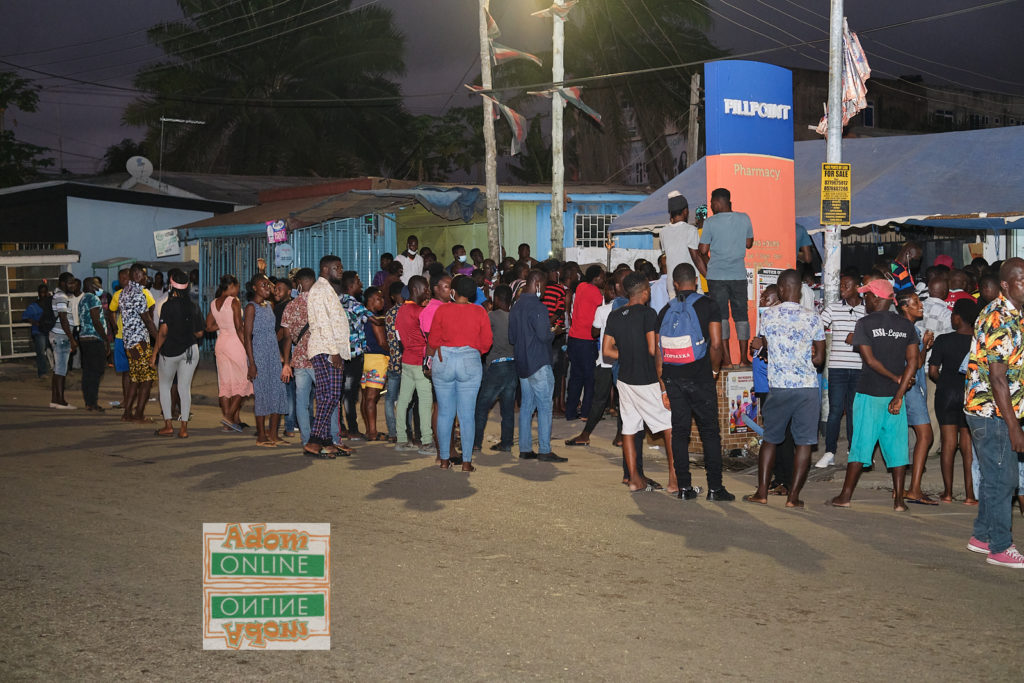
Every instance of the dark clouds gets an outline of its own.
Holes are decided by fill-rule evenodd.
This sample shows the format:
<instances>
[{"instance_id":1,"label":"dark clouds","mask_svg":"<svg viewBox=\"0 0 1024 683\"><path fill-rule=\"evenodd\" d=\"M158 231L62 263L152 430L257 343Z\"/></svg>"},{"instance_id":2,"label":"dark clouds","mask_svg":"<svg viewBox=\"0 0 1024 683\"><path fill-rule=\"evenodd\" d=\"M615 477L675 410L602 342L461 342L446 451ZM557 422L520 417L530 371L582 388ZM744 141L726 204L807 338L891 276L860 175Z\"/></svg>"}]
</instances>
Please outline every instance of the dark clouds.
<instances>
[{"instance_id":1,"label":"dark clouds","mask_svg":"<svg viewBox=\"0 0 1024 683\"><path fill-rule=\"evenodd\" d=\"M59 74L130 87L132 73L146 60L161 56L146 44L144 30L155 22L181 16L173 0L148 0L136 4L106 1L52 0L42 3L6 2L0 27L0 53L4 60ZM1024 59L1018 45L1020 25L1024 25L1024 1L963 15L862 35L862 41L876 76L920 74L927 80L977 89L1024 94ZM381 0L392 9L407 40L406 75L402 82L409 110L415 113L435 113L450 102L461 105L472 101L460 87L478 73L477 0ZM16 123L19 138L56 149L61 136L64 168L83 173L93 172L106 147L126 137L141 138L141 131L120 125L120 113L130 95L27 74L44 87L38 114L7 113L6 126ZM714 23L712 36L716 44L736 54L778 46L772 38L787 44L826 37L828 4L825 0L710 0ZM854 32L981 4L982 0L847 0L846 12ZM524 0L491 0L492 12L504 33L500 41L524 50L543 50L550 39L550 22L528 16L535 4ZM755 58L791 67L825 68L827 44L773 52ZM37 52L45 48L91 42L57 51ZM116 40L98 41L119 34Z\"/></svg>"}]
</instances>

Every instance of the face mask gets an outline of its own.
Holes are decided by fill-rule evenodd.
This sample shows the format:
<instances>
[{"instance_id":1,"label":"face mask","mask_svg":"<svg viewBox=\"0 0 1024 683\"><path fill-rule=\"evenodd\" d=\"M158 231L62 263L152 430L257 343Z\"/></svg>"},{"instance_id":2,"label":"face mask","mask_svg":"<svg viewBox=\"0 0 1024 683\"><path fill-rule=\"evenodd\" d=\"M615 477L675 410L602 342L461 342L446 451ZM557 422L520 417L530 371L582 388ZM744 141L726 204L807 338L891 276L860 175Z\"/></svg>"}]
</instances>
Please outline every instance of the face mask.
<instances>
[{"instance_id":1,"label":"face mask","mask_svg":"<svg viewBox=\"0 0 1024 683\"><path fill-rule=\"evenodd\" d=\"M105 291L101 288L97 288L94 290L94 294L98 297L102 297Z\"/></svg>"},{"instance_id":2,"label":"face mask","mask_svg":"<svg viewBox=\"0 0 1024 683\"><path fill-rule=\"evenodd\" d=\"M413 250L409 249L408 252L411 256L415 256L417 254L417 250Z\"/></svg>"},{"instance_id":3,"label":"face mask","mask_svg":"<svg viewBox=\"0 0 1024 683\"><path fill-rule=\"evenodd\" d=\"M297 289L292 289L291 292L291 297L293 298L297 298L301 292Z\"/></svg>"},{"instance_id":4,"label":"face mask","mask_svg":"<svg viewBox=\"0 0 1024 683\"><path fill-rule=\"evenodd\" d=\"M458 257L458 261L463 263L466 262L467 258L468 257L464 254L459 256Z\"/></svg>"}]
</instances>

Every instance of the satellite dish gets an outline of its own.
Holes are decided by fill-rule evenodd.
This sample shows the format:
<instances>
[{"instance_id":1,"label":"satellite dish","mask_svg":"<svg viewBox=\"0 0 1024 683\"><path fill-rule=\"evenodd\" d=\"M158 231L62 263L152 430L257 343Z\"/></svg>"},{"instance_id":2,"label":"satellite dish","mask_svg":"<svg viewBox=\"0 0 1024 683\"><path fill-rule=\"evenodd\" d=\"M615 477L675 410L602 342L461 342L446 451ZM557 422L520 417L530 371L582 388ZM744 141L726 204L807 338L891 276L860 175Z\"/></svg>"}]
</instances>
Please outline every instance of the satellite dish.
<instances>
[{"instance_id":1,"label":"satellite dish","mask_svg":"<svg viewBox=\"0 0 1024 683\"><path fill-rule=\"evenodd\" d=\"M152 163L146 158L142 156L133 156L126 162L126 169L131 176L137 181L148 179L152 175L153 169Z\"/></svg>"}]
</instances>

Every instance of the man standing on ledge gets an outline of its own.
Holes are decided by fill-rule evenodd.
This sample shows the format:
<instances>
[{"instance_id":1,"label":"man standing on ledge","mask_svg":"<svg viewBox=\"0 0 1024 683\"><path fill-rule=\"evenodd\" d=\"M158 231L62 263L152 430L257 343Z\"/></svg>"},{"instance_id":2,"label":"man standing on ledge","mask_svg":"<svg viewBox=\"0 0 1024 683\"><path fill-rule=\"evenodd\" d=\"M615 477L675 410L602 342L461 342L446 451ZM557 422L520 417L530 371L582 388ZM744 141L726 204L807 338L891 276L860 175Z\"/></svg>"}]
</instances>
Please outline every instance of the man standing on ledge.
<instances>
[{"instance_id":1,"label":"man standing on ledge","mask_svg":"<svg viewBox=\"0 0 1024 683\"><path fill-rule=\"evenodd\" d=\"M719 187L712 192L710 205L713 215L704 220L699 247L699 254L707 263L706 273L710 295L718 305L722 316L722 334L724 349L723 364L732 364L728 340L730 336L729 318L727 313L730 309L739 344L739 365L748 365L748 347L750 335L747 293L747 274L745 264L745 252L753 246L753 230L749 215L732 211L730 191Z\"/></svg>"},{"instance_id":2,"label":"man standing on ledge","mask_svg":"<svg viewBox=\"0 0 1024 683\"><path fill-rule=\"evenodd\" d=\"M676 291L672 276L677 266L684 263L692 265L701 275L707 276L707 263L700 251L700 235L696 227L688 223L689 211L686 197L673 190L668 196L668 211L671 222L662 228L659 234L659 241L666 258L665 271L670 276L666 278L667 296L671 299L676 297Z\"/></svg>"}]
</instances>

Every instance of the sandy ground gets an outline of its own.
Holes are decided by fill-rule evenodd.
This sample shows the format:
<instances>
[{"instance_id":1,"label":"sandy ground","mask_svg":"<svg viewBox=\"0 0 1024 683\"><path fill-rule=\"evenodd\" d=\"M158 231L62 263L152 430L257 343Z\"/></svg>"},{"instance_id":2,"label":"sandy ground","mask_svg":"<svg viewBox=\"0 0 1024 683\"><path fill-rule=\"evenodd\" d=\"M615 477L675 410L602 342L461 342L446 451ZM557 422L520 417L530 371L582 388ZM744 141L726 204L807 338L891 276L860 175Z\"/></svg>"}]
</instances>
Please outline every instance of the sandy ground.
<instances>
[{"instance_id":1,"label":"sandy ground","mask_svg":"<svg viewBox=\"0 0 1024 683\"><path fill-rule=\"evenodd\" d=\"M894 514L884 472L867 475L850 511L825 507L839 481L812 481L805 490L806 512L786 511L777 497L768 507L675 500L661 493L631 494L621 485L620 453L609 445L614 424L602 422L590 448L557 448L571 459L565 464L526 462L484 451L473 474L437 470L429 458L364 444L350 460L318 461L300 456L299 448L254 448L254 437L220 433L216 407L199 405L189 441L155 438L152 426L122 424L115 415L47 410L48 385L36 381L29 365L0 365L0 502L0 610L0 678L63 680L314 680L437 679L715 680L727 678L860 681L875 678L1021 680L1017 620L1024 601L1024 572L992 567L964 548L975 512L958 503ZM332 526L332 649L328 652L214 652L201 650L201 524L226 521L329 522ZM752 491L752 475L728 473L725 484L738 495ZM648 475L666 482L664 459L648 450ZM119 384L109 372L100 393L103 403L118 398ZM578 425L555 421L555 444L573 435ZM208 371L197 380L196 393L213 396L215 388ZM936 490L937 463L930 462L926 489ZM497 423L490 422L486 442L496 441ZM76 382L67 397L80 404Z\"/></svg>"}]
</instances>

